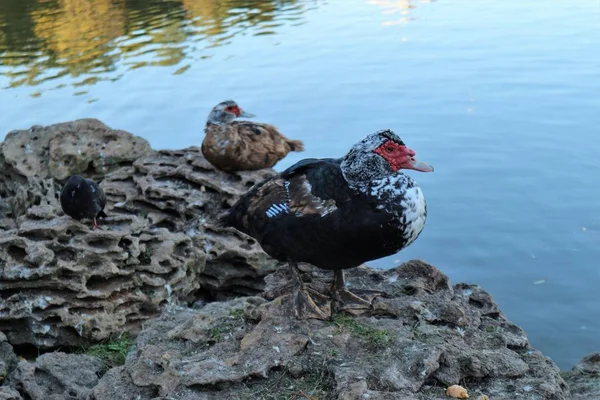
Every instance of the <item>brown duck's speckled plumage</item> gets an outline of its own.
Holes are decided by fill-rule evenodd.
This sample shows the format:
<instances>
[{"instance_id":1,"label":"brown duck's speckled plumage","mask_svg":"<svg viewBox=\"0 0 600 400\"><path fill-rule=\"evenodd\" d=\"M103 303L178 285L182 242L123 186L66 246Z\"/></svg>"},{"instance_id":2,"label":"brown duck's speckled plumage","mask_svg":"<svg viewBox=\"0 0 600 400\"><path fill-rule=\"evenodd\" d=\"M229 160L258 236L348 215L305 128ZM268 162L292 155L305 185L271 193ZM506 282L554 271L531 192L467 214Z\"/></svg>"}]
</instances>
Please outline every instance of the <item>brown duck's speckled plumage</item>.
<instances>
[{"instance_id":1,"label":"brown duck's speckled plumage","mask_svg":"<svg viewBox=\"0 0 600 400\"><path fill-rule=\"evenodd\" d=\"M221 103L212 111L205 129L205 137L202 144L202 151L207 160L217 168L226 171L232 171L254 170L273 167L277 162L283 158L291 151L304 151L303 141L289 139L278 131L273 125L248 121L232 121L241 114L241 109L232 101ZM224 110L235 106L233 113ZM216 108L221 106L221 110Z\"/></svg>"},{"instance_id":2,"label":"brown duck's speckled plumage","mask_svg":"<svg viewBox=\"0 0 600 400\"><path fill-rule=\"evenodd\" d=\"M208 161L219 169L227 171L254 170L272 167L291 151L303 151L303 145L301 141L288 139L277 130L274 126L246 121L236 121L226 125L207 124L206 135L202 145L202 151Z\"/></svg>"}]
</instances>

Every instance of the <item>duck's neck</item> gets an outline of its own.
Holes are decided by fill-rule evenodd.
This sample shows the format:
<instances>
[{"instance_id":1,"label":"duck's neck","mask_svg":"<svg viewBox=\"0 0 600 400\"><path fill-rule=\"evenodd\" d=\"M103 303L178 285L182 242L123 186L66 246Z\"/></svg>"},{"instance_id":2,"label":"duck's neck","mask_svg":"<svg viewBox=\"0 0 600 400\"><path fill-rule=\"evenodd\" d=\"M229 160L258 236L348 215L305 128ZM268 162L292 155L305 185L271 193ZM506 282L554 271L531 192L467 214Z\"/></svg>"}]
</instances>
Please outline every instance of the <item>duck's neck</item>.
<instances>
[{"instance_id":1,"label":"duck's neck","mask_svg":"<svg viewBox=\"0 0 600 400\"><path fill-rule=\"evenodd\" d=\"M222 125L227 124L231 122L235 119L235 116L222 110L213 109L210 113L207 119L207 124Z\"/></svg>"},{"instance_id":2,"label":"duck's neck","mask_svg":"<svg viewBox=\"0 0 600 400\"><path fill-rule=\"evenodd\" d=\"M343 158L340 167L343 175L350 188L363 192L367 192L372 186L381 180L389 179L397 175L404 175L400 172L391 176L389 170L382 170L381 163L377 163L376 157L366 157L358 153L350 153Z\"/></svg>"}]
</instances>

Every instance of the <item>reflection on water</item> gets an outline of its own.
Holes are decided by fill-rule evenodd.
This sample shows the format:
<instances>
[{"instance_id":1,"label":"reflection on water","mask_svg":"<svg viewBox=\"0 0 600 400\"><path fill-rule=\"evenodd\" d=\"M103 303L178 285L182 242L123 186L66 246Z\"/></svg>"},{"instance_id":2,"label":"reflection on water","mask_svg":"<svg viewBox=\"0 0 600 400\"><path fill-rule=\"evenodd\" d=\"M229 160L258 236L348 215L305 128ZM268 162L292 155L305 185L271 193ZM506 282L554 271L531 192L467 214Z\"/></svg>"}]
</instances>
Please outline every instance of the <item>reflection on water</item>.
<instances>
[{"instance_id":1,"label":"reflection on water","mask_svg":"<svg viewBox=\"0 0 600 400\"><path fill-rule=\"evenodd\" d=\"M264 35L275 34L278 27L285 23L290 24L303 23L302 14L316 3L293 0L32 0L0 0L0 72L8 78L10 87L25 85L34 86L67 75L76 78L75 87L93 84L100 80L117 80L123 75L122 68L133 69L150 65L159 66L182 65L173 73L178 74L186 71L194 60L211 57L211 48L225 44L238 34Z\"/></svg>"},{"instance_id":2,"label":"reflection on water","mask_svg":"<svg viewBox=\"0 0 600 400\"><path fill-rule=\"evenodd\" d=\"M383 8L383 13L390 16L390 19L383 22L383 26L389 26L403 24L412 20L411 11L417 3L429 3L434 0L368 0L369 4L377 5Z\"/></svg>"}]
</instances>

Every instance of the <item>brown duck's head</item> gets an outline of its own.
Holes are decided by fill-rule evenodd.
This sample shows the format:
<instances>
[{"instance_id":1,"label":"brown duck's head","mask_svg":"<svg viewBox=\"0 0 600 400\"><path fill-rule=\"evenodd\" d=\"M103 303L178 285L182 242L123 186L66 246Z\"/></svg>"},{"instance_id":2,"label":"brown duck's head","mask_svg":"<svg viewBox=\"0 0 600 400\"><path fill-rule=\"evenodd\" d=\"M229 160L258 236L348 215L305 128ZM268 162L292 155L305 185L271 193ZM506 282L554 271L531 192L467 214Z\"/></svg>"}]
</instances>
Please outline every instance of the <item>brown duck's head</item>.
<instances>
[{"instance_id":1,"label":"brown duck's head","mask_svg":"<svg viewBox=\"0 0 600 400\"><path fill-rule=\"evenodd\" d=\"M210 123L219 124L228 123L239 117L250 118L254 117L255 115L247 112L242 109L235 101L231 100L226 100L216 105L211 111L208 117L208 122Z\"/></svg>"},{"instance_id":2,"label":"brown duck's head","mask_svg":"<svg viewBox=\"0 0 600 400\"><path fill-rule=\"evenodd\" d=\"M389 129L384 129L371 134L353 146L343 160L342 165L342 170L347 180L357 182L367 182L375 179L379 179L396 173L402 169L410 169L423 172L431 172L434 170L432 166L423 162L419 161L415 158L415 151L407 147L399 136Z\"/></svg>"}]
</instances>

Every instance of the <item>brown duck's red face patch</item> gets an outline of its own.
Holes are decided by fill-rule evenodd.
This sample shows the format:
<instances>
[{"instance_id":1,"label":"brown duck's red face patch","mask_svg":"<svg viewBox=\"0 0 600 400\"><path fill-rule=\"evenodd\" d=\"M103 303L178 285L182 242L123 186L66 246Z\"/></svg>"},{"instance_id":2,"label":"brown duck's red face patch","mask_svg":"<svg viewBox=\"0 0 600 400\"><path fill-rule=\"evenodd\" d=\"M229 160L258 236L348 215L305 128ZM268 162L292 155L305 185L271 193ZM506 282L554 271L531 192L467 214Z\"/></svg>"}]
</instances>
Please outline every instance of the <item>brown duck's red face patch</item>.
<instances>
[{"instance_id":1,"label":"brown duck's red face patch","mask_svg":"<svg viewBox=\"0 0 600 400\"><path fill-rule=\"evenodd\" d=\"M237 106L227 106L225 109L226 112L232 113L239 117L241 113L241 111L240 107L236 105Z\"/></svg>"},{"instance_id":2,"label":"brown duck's red face patch","mask_svg":"<svg viewBox=\"0 0 600 400\"><path fill-rule=\"evenodd\" d=\"M433 171L433 167L425 163L419 161L415 159L416 152L413 150L392 140L388 140L374 150L372 151L384 158L389 164L393 171L398 171L401 169L411 169L423 172L429 172Z\"/></svg>"}]
</instances>

